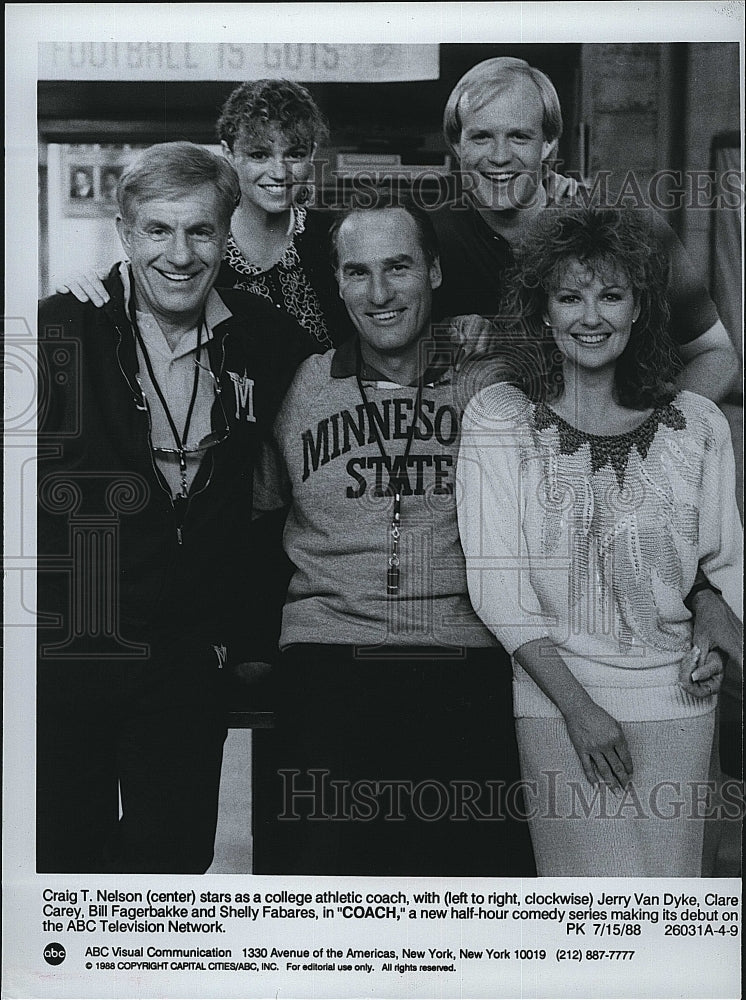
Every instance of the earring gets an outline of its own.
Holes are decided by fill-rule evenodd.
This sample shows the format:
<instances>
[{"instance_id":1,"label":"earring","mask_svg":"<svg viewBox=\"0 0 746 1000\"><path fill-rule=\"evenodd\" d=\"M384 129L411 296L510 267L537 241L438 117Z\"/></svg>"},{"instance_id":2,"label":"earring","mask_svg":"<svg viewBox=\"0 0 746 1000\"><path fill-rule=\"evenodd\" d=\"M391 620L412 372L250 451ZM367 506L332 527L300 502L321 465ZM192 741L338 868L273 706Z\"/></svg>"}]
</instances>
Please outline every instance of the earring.
<instances>
[{"instance_id":1,"label":"earring","mask_svg":"<svg viewBox=\"0 0 746 1000\"><path fill-rule=\"evenodd\" d=\"M302 207L309 202L311 195L310 189L305 184L297 189L294 200L297 205Z\"/></svg>"}]
</instances>

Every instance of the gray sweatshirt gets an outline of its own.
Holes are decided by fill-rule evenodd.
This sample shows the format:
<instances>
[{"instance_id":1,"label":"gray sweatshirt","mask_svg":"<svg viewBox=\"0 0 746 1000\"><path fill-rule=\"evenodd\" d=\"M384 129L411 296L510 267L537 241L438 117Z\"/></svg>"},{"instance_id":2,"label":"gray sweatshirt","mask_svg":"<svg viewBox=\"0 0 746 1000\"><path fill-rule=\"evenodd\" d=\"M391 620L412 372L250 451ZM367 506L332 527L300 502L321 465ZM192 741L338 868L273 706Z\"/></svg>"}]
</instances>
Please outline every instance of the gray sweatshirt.
<instances>
[{"instance_id":1,"label":"gray sweatshirt","mask_svg":"<svg viewBox=\"0 0 746 1000\"><path fill-rule=\"evenodd\" d=\"M496 640L478 619L469 602L463 553L459 539L456 509L456 464L462 415L449 369L422 387L420 412L406 464L403 460L414 414L418 388L385 382L363 382L370 409L365 408L356 377L358 345L354 339L335 351L309 357L300 368L284 402L275 426L276 453L267 452L257 484L255 504L267 510L290 501L283 546L295 567L283 615L281 648L297 643L412 646L481 647L496 645ZM394 501L390 484L392 468L401 485L399 594L387 596L387 573L392 552L391 530ZM382 452L369 416L378 427Z\"/></svg>"}]
</instances>

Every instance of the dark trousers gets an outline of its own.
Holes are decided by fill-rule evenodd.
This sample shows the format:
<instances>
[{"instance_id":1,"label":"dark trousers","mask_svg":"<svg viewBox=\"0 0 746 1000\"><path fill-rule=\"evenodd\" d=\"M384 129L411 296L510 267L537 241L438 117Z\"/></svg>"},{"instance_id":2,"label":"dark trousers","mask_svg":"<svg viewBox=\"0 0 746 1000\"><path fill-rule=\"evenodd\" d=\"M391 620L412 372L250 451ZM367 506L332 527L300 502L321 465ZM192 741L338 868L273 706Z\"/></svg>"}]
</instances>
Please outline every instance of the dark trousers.
<instances>
[{"instance_id":1,"label":"dark trousers","mask_svg":"<svg viewBox=\"0 0 746 1000\"><path fill-rule=\"evenodd\" d=\"M529 876L535 874L528 827L523 818L519 768L512 712L510 662L502 649L471 649L456 657L437 658L433 651L402 649L372 659L347 646L297 645L285 652L278 671L278 728L254 733L254 872L262 874L314 874L404 876Z\"/></svg>"},{"instance_id":2,"label":"dark trousers","mask_svg":"<svg viewBox=\"0 0 746 1000\"><path fill-rule=\"evenodd\" d=\"M213 647L206 645L154 650L145 662L39 660L37 672L37 871L44 872L203 873L212 863L226 717L221 674ZM119 819L119 794L123 813Z\"/></svg>"}]
</instances>

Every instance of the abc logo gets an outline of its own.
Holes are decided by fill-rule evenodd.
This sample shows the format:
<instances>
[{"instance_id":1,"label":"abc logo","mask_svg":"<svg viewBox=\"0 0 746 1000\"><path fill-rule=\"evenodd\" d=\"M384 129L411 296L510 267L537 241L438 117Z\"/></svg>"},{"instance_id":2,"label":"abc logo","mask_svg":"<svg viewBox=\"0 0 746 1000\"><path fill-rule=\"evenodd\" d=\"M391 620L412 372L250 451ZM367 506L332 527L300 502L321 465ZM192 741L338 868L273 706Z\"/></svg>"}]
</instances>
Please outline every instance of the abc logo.
<instances>
[{"instance_id":1,"label":"abc logo","mask_svg":"<svg viewBox=\"0 0 746 1000\"><path fill-rule=\"evenodd\" d=\"M64 947L58 943L50 943L45 948L43 954L45 961L49 964L55 966L60 964L66 959L66 952Z\"/></svg>"}]
</instances>

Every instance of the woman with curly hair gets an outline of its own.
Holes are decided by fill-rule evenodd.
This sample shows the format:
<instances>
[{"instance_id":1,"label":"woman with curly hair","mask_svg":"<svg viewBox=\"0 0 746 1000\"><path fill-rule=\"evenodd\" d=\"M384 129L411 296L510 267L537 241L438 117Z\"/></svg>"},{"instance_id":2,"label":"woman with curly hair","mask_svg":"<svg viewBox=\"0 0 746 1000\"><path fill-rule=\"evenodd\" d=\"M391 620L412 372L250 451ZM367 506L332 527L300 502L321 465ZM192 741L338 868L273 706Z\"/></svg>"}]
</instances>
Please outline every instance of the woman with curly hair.
<instances>
[{"instance_id":1,"label":"woman with curly hair","mask_svg":"<svg viewBox=\"0 0 746 1000\"><path fill-rule=\"evenodd\" d=\"M473 607L513 657L515 714L526 802L539 876L700 876L705 812L701 790L707 783L722 662L715 651L699 666L686 601L699 570L741 618L742 537L735 497L734 460L727 421L709 399L672 388L675 354L667 333L667 258L636 213L586 210L548 213L525 246L504 303L508 380L479 391L465 411L459 460L459 521Z\"/></svg>"},{"instance_id":2,"label":"woman with curly hair","mask_svg":"<svg viewBox=\"0 0 746 1000\"><path fill-rule=\"evenodd\" d=\"M224 104L217 128L223 151L240 176L241 200L232 219L231 232L217 286L243 289L266 298L289 313L309 333L315 352L324 351L348 334L348 320L340 303L329 259L327 219L307 208L314 151L328 134L326 122L306 87L292 81L267 79L243 83L233 91Z\"/></svg>"}]
</instances>

